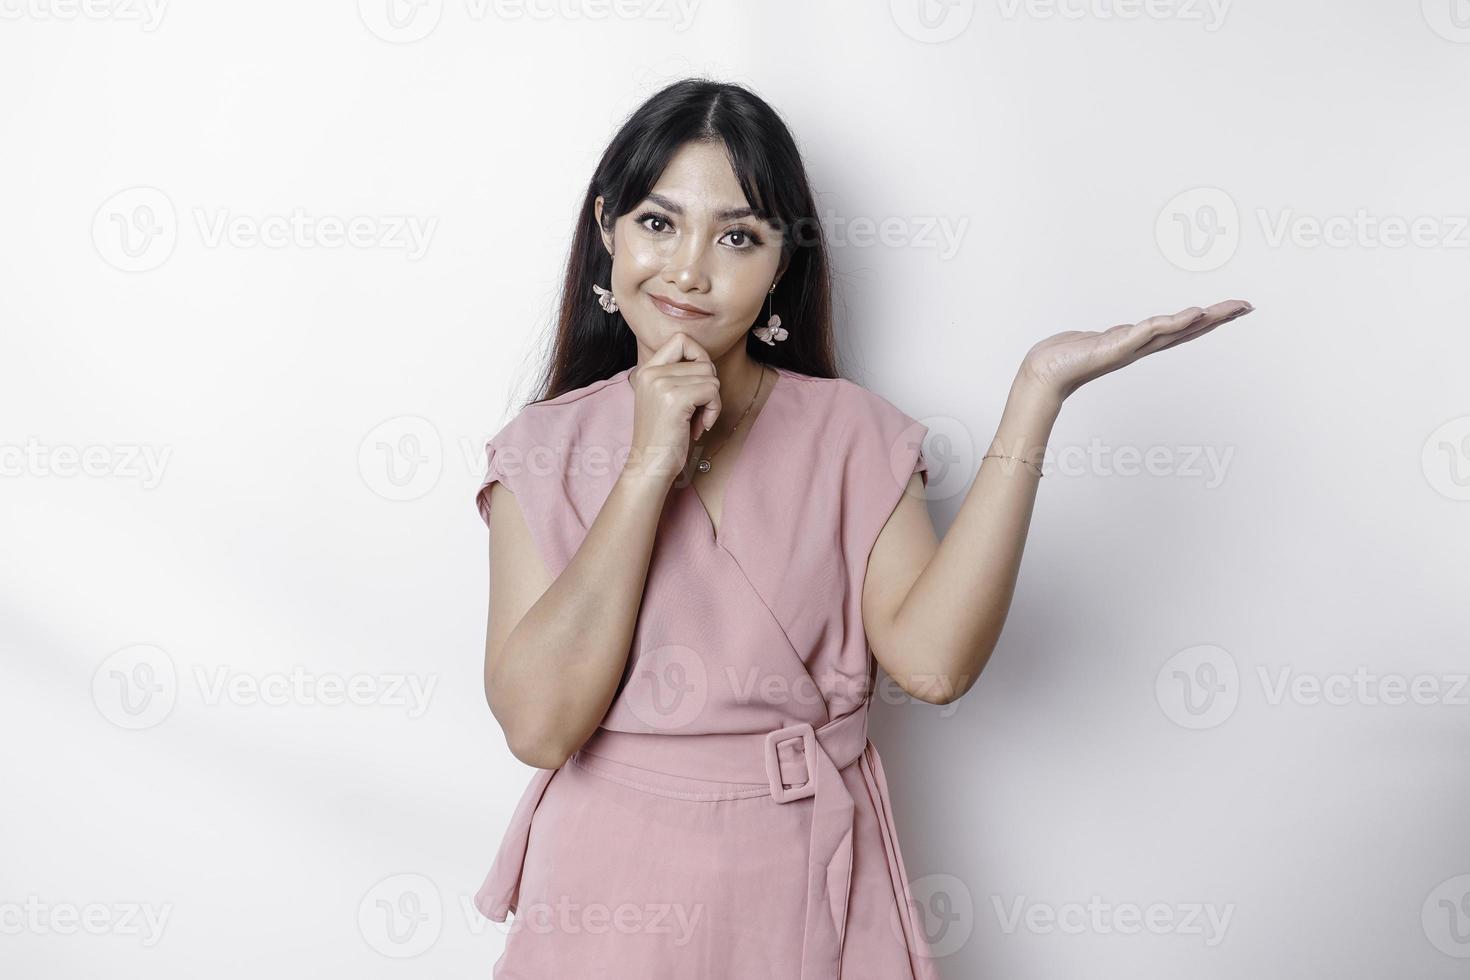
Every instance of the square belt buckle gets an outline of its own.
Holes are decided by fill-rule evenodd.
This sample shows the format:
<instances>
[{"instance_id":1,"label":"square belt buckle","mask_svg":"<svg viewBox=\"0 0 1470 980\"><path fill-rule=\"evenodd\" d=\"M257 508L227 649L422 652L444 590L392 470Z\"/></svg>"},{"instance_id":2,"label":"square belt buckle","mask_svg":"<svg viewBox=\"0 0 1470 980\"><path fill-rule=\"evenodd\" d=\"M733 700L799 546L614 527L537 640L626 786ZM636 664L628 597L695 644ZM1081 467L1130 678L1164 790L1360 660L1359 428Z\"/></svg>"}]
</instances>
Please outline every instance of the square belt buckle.
<instances>
[{"instance_id":1,"label":"square belt buckle","mask_svg":"<svg viewBox=\"0 0 1470 980\"><path fill-rule=\"evenodd\" d=\"M772 797L780 804L814 795L816 788L815 770L812 761L821 749L812 726L804 722L768 732L764 742L764 759ZM778 745L797 738L802 738L808 778L801 786L788 788L783 785L779 756L777 750Z\"/></svg>"}]
</instances>

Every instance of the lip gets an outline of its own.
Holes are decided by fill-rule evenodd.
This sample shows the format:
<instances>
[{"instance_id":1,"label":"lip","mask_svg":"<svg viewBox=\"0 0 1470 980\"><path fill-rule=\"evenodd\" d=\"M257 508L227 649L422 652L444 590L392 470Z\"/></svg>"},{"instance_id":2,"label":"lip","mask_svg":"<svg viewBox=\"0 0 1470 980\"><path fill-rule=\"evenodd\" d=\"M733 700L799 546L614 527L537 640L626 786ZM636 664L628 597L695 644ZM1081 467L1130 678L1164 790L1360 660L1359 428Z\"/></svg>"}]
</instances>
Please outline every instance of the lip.
<instances>
[{"instance_id":1,"label":"lip","mask_svg":"<svg viewBox=\"0 0 1470 980\"><path fill-rule=\"evenodd\" d=\"M656 294L650 294L650 298L656 308L667 315L679 319L696 319L711 316L711 312L698 307L676 302Z\"/></svg>"}]
</instances>

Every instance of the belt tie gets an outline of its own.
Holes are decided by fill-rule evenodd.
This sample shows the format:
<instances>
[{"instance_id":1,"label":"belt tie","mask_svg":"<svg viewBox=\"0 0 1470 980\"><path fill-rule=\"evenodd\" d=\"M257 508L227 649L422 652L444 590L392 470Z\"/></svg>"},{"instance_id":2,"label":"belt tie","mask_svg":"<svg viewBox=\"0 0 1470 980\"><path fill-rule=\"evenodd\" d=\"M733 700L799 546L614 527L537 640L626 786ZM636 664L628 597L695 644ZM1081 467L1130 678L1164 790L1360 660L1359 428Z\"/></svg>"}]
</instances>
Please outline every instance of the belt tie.
<instances>
[{"instance_id":1,"label":"belt tie","mask_svg":"<svg viewBox=\"0 0 1470 980\"><path fill-rule=\"evenodd\" d=\"M781 804L809 797L813 799L808 868L805 933L800 980L838 977L845 933L852 868L855 803L839 772L859 759L867 742L867 701L857 709L815 731L809 723L800 723L770 732L764 738L764 756L772 799ZM800 757L782 751L782 745L801 744Z\"/></svg>"},{"instance_id":2,"label":"belt tie","mask_svg":"<svg viewBox=\"0 0 1470 980\"><path fill-rule=\"evenodd\" d=\"M861 758L867 744L868 700L855 709L817 729L804 721L765 733L692 735L632 733L598 729L578 752L654 771L731 783L766 784L765 791L740 796L768 795L782 805L808 798L813 799L808 861L801 980L831 980L839 974L847 917L853 861L855 802L840 772ZM515 909L532 816L555 770L537 770L515 813L492 868L474 901L483 915L501 922ZM698 771L690 773L689 744L700 746Z\"/></svg>"}]
</instances>

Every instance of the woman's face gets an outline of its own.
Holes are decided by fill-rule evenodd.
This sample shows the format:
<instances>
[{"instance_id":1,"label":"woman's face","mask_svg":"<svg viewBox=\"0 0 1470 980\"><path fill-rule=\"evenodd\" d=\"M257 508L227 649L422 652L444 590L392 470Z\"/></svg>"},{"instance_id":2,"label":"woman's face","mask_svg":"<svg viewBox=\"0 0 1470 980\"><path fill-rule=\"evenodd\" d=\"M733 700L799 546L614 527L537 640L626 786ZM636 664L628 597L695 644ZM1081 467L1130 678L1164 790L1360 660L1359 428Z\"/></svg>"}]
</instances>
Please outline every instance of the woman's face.
<instances>
[{"instance_id":1,"label":"woman's face","mask_svg":"<svg viewBox=\"0 0 1470 980\"><path fill-rule=\"evenodd\" d=\"M615 222L612 233L601 235L613 258L611 289L621 312L643 348L651 353L677 332L686 332L716 360L739 343L763 311L768 292L780 269L782 236L779 229L753 216L721 143L688 143L678 151L645 199ZM594 203L600 231L603 198Z\"/></svg>"}]
</instances>

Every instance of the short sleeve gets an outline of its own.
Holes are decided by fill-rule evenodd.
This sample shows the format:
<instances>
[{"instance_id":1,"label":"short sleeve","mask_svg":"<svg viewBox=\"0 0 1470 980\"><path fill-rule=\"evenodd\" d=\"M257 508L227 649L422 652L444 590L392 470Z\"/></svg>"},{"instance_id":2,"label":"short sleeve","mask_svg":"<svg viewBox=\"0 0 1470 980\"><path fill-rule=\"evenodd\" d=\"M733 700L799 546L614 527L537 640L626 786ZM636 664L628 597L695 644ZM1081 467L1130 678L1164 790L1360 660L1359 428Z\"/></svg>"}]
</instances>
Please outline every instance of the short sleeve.
<instances>
[{"instance_id":1,"label":"short sleeve","mask_svg":"<svg viewBox=\"0 0 1470 980\"><path fill-rule=\"evenodd\" d=\"M925 487L927 487L929 471L922 447L923 441L922 436L918 438L915 451L913 467L910 473L918 473ZM915 423L924 434L927 434L927 428Z\"/></svg>"},{"instance_id":2,"label":"short sleeve","mask_svg":"<svg viewBox=\"0 0 1470 980\"><path fill-rule=\"evenodd\" d=\"M842 444L846 457L847 483L844 494L855 510L855 526L861 533L864 554L900 501L913 474L918 473L926 489L930 470L922 448L929 429L884 398L854 383L844 382L846 389L839 408L846 426Z\"/></svg>"},{"instance_id":3,"label":"short sleeve","mask_svg":"<svg viewBox=\"0 0 1470 980\"><path fill-rule=\"evenodd\" d=\"M502 465L504 454L500 446L508 443L507 430L502 430L485 443L485 457L486 461L483 479L476 493L475 502L482 521L489 526L490 489L492 484L500 482L519 497L518 479Z\"/></svg>"},{"instance_id":4,"label":"short sleeve","mask_svg":"<svg viewBox=\"0 0 1470 980\"><path fill-rule=\"evenodd\" d=\"M474 499L482 521L489 527L491 487L498 482L515 494L517 506L529 533L553 578L559 575L577 549L583 529L575 517L568 493L567 423L573 418L555 409L533 404L524 409L485 443L485 469Z\"/></svg>"}]
</instances>

